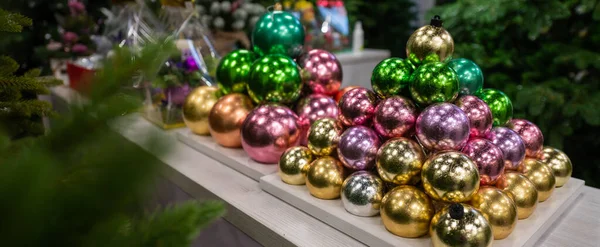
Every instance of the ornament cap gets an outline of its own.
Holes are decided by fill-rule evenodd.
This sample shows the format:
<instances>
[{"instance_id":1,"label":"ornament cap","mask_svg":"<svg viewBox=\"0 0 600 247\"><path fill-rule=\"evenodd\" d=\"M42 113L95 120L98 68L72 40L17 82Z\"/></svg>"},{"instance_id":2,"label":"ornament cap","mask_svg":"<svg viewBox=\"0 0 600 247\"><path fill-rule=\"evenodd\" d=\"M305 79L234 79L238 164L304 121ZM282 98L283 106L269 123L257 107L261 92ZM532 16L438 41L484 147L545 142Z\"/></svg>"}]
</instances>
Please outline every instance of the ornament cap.
<instances>
[{"instance_id":1,"label":"ornament cap","mask_svg":"<svg viewBox=\"0 0 600 247\"><path fill-rule=\"evenodd\" d=\"M443 25L443 21L439 15L436 15L431 19L430 24L431 26L438 27L442 27Z\"/></svg>"},{"instance_id":2,"label":"ornament cap","mask_svg":"<svg viewBox=\"0 0 600 247\"><path fill-rule=\"evenodd\" d=\"M461 220L464 216L464 208L460 203L456 203L451 205L450 204L449 213L451 218L457 220Z\"/></svg>"}]
</instances>

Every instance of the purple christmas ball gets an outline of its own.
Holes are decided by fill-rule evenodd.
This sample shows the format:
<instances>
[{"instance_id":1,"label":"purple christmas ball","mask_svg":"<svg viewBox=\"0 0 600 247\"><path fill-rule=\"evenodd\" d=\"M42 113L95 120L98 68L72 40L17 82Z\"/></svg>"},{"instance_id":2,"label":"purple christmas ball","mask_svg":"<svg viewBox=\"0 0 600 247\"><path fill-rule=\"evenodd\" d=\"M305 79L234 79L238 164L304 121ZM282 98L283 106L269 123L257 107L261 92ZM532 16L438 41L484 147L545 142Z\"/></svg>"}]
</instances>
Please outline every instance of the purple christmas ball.
<instances>
[{"instance_id":1,"label":"purple christmas ball","mask_svg":"<svg viewBox=\"0 0 600 247\"><path fill-rule=\"evenodd\" d=\"M439 103L428 106L418 117L416 123L416 131L417 137L422 145L427 149L431 151L454 150L460 150L468 140L470 127L469 120L466 114L458 107L449 103Z\"/></svg>"},{"instance_id":2,"label":"purple christmas ball","mask_svg":"<svg viewBox=\"0 0 600 247\"><path fill-rule=\"evenodd\" d=\"M340 160L346 167L355 170L369 170L374 167L376 155L381 143L376 133L370 128L363 126L353 126L344 131L340 138L337 149Z\"/></svg>"},{"instance_id":3,"label":"purple christmas ball","mask_svg":"<svg viewBox=\"0 0 600 247\"><path fill-rule=\"evenodd\" d=\"M418 113L414 104L409 100L400 96L392 96L380 102L376 107L373 122L373 127L378 134L385 138L399 137L407 135L412 131L418 116Z\"/></svg>"},{"instance_id":4,"label":"purple christmas ball","mask_svg":"<svg viewBox=\"0 0 600 247\"><path fill-rule=\"evenodd\" d=\"M503 174L505 165L502 151L488 140L481 138L475 138L468 141L464 148L461 151L469 157L473 161L476 163L479 172L481 185L494 185L499 177Z\"/></svg>"},{"instance_id":5,"label":"purple christmas ball","mask_svg":"<svg viewBox=\"0 0 600 247\"><path fill-rule=\"evenodd\" d=\"M526 150L523 141L519 135L511 129L504 127L495 127L490 130L486 136L486 139L488 139L502 151L506 170L517 170L518 167L524 159Z\"/></svg>"}]
</instances>

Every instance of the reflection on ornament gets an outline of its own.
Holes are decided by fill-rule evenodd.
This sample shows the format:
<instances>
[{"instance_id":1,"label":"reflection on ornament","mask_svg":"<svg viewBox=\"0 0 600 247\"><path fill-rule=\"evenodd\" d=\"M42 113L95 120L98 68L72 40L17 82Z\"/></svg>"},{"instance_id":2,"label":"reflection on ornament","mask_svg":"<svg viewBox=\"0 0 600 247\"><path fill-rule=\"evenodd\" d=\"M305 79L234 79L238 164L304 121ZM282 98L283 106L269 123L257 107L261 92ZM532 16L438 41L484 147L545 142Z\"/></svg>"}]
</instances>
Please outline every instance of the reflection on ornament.
<instances>
[{"instance_id":1,"label":"reflection on ornament","mask_svg":"<svg viewBox=\"0 0 600 247\"><path fill-rule=\"evenodd\" d=\"M504 163L502 151L488 140L481 138L476 138L468 141L465 147L460 151L468 156L471 160L475 162L478 168L482 186L483 185L491 185L495 184L497 180L504 172Z\"/></svg>"},{"instance_id":2,"label":"reflection on ornament","mask_svg":"<svg viewBox=\"0 0 600 247\"><path fill-rule=\"evenodd\" d=\"M380 209L381 201L384 195L384 186L382 180L378 177L370 172L366 171L357 171L346 178L342 185L341 192L341 197L344 208L352 214L359 216L374 216L378 214Z\"/></svg>"},{"instance_id":3,"label":"reflection on ornament","mask_svg":"<svg viewBox=\"0 0 600 247\"><path fill-rule=\"evenodd\" d=\"M335 55L327 51L318 49L313 49L306 53L301 55L297 60L299 67L300 65L302 78L304 83L313 93L318 94L335 95L338 91L340 89L343 77L342 67Z\"/></svg>"},{"instance_id":4,"label":"reflection on ornament","mask_svg":"<svg viewBox=\"0 0 600 247\"><path fill-rule=\"evenodd\" d=\"M454 51L454 42L451 35L442 26L443 22L439 16L435 16L431 20L430 25L426 25L418 29L410 36L406 46L407 57L415 64L419 64L422 62L434 62L432 61L442 62L451 57Z\"/></svg>"},{"instance_id":5,"label":"reflection on ornament","mask_svg":"<svg viewBox=\"0 0 600 247\"><path fill-rule=\"evenodd\" d=\"M552 169L554 175L556 179L556 187L561 187L568 182L571 176L572 172L572 164L568 156L563 152L557 149L547 146L543 148L542 158L540 161L547 166Z\"/></svg>"},{"instance_id":6,"label":"reflection on ornament","mask_svg":"<svg viewBox=\"0 0 600 247\"><path fill-rule=\"evenodd\" d=\"M484 79L483 74L480 68L473 61L463 58L457 58L459 59L454 59L448 62L448 66L452 68L456 73L458 77L459 83L459 93L466 95L471 95L476 93L482 89Z\"/></svg>"},{"instance_id":7,"label":"reflection on ornament","mask_svg":"<svg viewBox=\"0 0 600 247\"><path fill-rule=\"evenodd\" d=\"M400 137L391 139L383 144L378 151L376 161L377 170L379 174L384 181L393 183L398 185L413 184L420 180L420 173L425 157L423 152L419 144L407 138Z\"/></svg>"},{"instance_id":8,"label":"reflection on ornament","mask_svg":"<svg viewBox=\"0 0 600 247\"><path fill-rule=\"evenodd\" d=\"M421 144L427 149L431 151L456 150L460 150L466 143L468 139L470 129L469 120L465 113L458 107L449 103L438 103L428 107L418 116L416 123L416 135Z\"/></svg>"},{"instance_id":9,"label":"reflection on ornament","mask_svg":"<svg viewBox=\"0 0 600 247\"><path fill-rule=\"evenodd\" d=\"M340 197L341 188L345 175L344 167L339 161L332 157L325 156L317 159L311 164L306 175L306 185L311 195L321 199L335 199Z\"/></svg>"},{"instance_id":10,"label":"reflection on ornament","mask_svg":"<svg viewBox=\"0 0 600 247\"><path fill-rule=\"evenodd\" d=\"M216 77L219 87L224 94L235 93L244 93L246 90L247 84L249 80L250 69L253 63L256 59L256 56L250 51L241 49L231 52L222 58L216 70Z\"/></svg>"},{"instance_id":11,"label":"reflection on ornament","mask_svg":"<svg viewBox=\"0 0 600 247\"><path fill-rule=\"evenodd\" d=\"M309 131L308 140L308 147L314 155L321 156L325 156L330 155L336 150L338 142L343 130L339 125L335 119L331 118L323 118L315 121L311 126Z\"/></svg>"},{"instance_id":12,"label":"reflection on ornament","mask_svg":"<svg viewBox=\"0 0 600 247\"><path fill-rule=\"evenodd\" d=\"M185 99L183 106L183 118L186 125L193 133L200 135L209 135L209 115L213 106L218 100L218 88L207 86L200 86L192 91Z\"/></svg>"},{"instance_id":13,"label":"reflection on ornament","mask_svg":"<svg viewBox=\"0 0 600 247\"><path fill-rule=\"evenodd\" d=\"M294 58L299 55L302 51L305 39L305 33L304 28L298 19L296 18L290 13L278 10L265 13L259 18L254 27L251 37L254 51L260 56L263 56L269 54L282 54Z\"/></svg>"},{"instance_id":14,"label":"reflection on ornament","mask_svg":"<svg viewBox=\"0 0 600 247\"><path fill-rule=\"evenodd\" d=\"M302 86L302 82L299 70L296 63L291 58L281 55L274 54L265 56L254 62L250 70L249 80L247 86L249 97L256 103L273 102L280 103L292 103L300 97Z\"/></svg>"},{"instance_id":15,"label":"reflection on ornament","mask_svg":"<svg viewBox=\"0 0 600 247\"><path fill-rule=\"evenodd\" d=\"M381 218L383 223L387 230L396 235L403 237L414 238L422 236L428 233L431 220L435 212L431 201L427 195L413 186L403 185L394 188L385 195L381 204Z\"/></svg>"},{"instance_id":16,"label":"reflection on ornament","mask_svg":"<svg viewBox=\"0 0 600 247\"><path fill-rule=\"evenodd\" d=\"M379 63L372 72L371 83L373 90L381 97L388 97L401 94L408 95L408 86L411 74L415 69L414 65L407 61L400 58L387 58Z\"/></svg>"},{"instance_id":17,"label":"reflection on ornament","mask_svg":"<svg viewBox=\"0 0 600 247\"><path fill-rule=\"evenodd\" d=\"M241 134L240 129L247 115L253 108L252 101L245 95L237 93L233 93L224 96L219 99L211 109L209 117L209 128L212 138L219 144L226 147L235 148L241 147Z\"/></svg>"},{"instance_id":18,"label":"reflection on ornament","mask_svg":"<svg viewBox=\"0 0 600 247\"><path fill-rule=\"evenodd\" d=\"M457 99L454 103L457 106L462 110L463 110L469 119L470 125L470 137L485 137L487 133L492 129L493 119L491 111L487 104L480 99L475 96L469 95L463 95Z\"/></svg>"},{"instance_id":19,"label":"reflection on ornament","mask_svg":"<svg viewBox=\"0 0 600 247\"><path fill-rule=\"evenodd\" d=\"M530 158L526 158L523 163L519 168L519 171L523 173L535 186L538 192L538 201L542 202L548 199L551 195L554 189L556 184L556 180L551 169L537 160Z\"/></svg>"},{"instance_id":20,"label":"reflection on ornament","mask_svg":"<svg viewBox=\"0 0 600 247\"><path fill-rule=\"evenodd\" d=\"M378 134L384 138L388 138L405 136L414 131L414 127L418 114L416 107L410 100L400 96L392 96L380 102L376 107L373 120L373 128Z\"/></svg>"},{"instance_id":21,"label":"reflection on ornament","mask_svg":"<svg viewBox=\"0 0 600 247\"><path fill-rule=\"evenodd\" d=\"M473 246L481 246L488 247L492 245L493 239L492 229L489 223L479 211L470 206L463 204L453 204L436 213L431 222L430 232L432 243L434 247Z\"/></svg>"},{"instance_id":22,"label":"reflection on ornament","mask_svg":"<svg viewBox=\"0 0 600 247\"><path fill-rule=\"evenodd\" d=\"M376 133L370 128L363 126L353 126L344 131L340 138L337 149L339 158L346 167L353 170L369 170L374 167L376 155L380 145L380 140Z\"/></svg>"},{"instance_id":23,"label":"reflection on ornament","mask_svg":"<svg viewBox=\"0 0 600 247\"><path fill-rule=\"evenodd\" d=\"M338 105L339 105L340 112L339 119L342 124L346 126L363 125L367 126L371 124L372 120L378 101L377 97L372 91L361 87L353 89L344 94Z\"/></svg>"},{"instance_id":24,"label":"reflection on ornament","mask_svg":"<svg viewBox=\"0 0 600 247\"><path fill-rule=\"evenodd\" d=\"M465 202L470 200L473 195L479 189L480 179L476 164L465 155L461 153L453 151L448 151L435 154L429 157L422 167L421 178L425 191L433 200L441 200L447 202Z\"/></svg>"},{"instance_id":25,"label":"reflection on ornament","mask_svg":"<svg viewBox=\"0 0 600 247\"><path fill-rule=\"evenodd\" d=\"M480 188L478 192L473 197L470 204L481 212L491 225L494 239L503 239L509 236L512 232L517 222L517 208L514 202L508 194L494 187L485 186Z\"/></svg>"},{"instance_id":26,"label":"reflection on ornament","mask_svg":"<svg viewBox=\"0 0 600 247\"><path fill-rule=\"evenodd\" d=\"M410 93L416 104L422 107L435 103L444 102L451 102L457 98L459 90L459 82L455 72L445 64L441 62L432 62L420 66L411 76L409 87Z\"/></svg>"},{"instance_id":27,"label":"reflection on ornament","mask_svg":"<svg viewBox=\"0 0 600 247\"><path fill-rule=\"evenodd\" d=\"M308 148L300 146L296 146L288 149L283 153L279 160L279 174L282 180L286 183L294 185L301 185L305 184L305 178L308 171L310 165L313 160L313 156Z\"/></svg>"},{"instance_id":28,"label":"reflection on ornament","mask_svg":"<svg viewBox=\"0 0 600 247\"><path fill-rule=\"evenodd\" d=\"M511 198L515 202L516 208L517 206L518 219L525 219L529 217L535 210L538 202L538 193L534 183L530 181L527 177L517 172L512 171L504 174L498 181L496 186L506 192Z\"/></svg>"}]
</instances>

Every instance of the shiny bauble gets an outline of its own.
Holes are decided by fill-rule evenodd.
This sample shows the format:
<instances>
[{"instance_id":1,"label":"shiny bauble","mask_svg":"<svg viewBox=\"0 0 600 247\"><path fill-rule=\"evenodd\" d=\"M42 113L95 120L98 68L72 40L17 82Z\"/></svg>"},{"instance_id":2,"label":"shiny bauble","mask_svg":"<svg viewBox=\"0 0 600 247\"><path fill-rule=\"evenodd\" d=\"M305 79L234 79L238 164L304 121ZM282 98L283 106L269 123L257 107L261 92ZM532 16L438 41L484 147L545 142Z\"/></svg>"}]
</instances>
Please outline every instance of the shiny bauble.
<instances>
[{"instance_id":1,"label":"shiny bauble","mask_svg":"<svg viewBox=\"0 0 600 247\"><path fill-rule=\"evenodd\" d=\"M313 156L309 149L305 147L301 146L295 146L297 147L292 147L286 150L281 156L278 163L279 167L278 173L283 182L293 185L301 185L305 184L305 178L309 168L313 160Z\"/></svg>"},{"instance_id":2,"label":"shiny bauble","mask_svg":"<svg viewBox=\"0 0 600 247\"><path fill-rule=\"evenodd\" d=\"M487 133L492 129L493 119L491 111L487 104L480 99L475 96L469 95L465 95L460 97L453 103L457 106L462 110L463 110L469 119L470 125L470 137L485 137Z\"/></svg>"},{"instance_id":3,"label":"shiny bauble","mask_svg":"<svg viewBox=\"0 0 600 247\"><path fill-rule=\"evenodd\" d=\"M430 156L425 162L422 168L421 178L425 191L432 199L447 202L465 202L470 200L473 195L479 189L480 179L476 164L464 154L453 151L447 151L445 152L440 152Z\"/></svg>"},{"instance_id":4,"label":"shiny bauble","mask_svg":"<svg viewBox=\"0 0 600 247\"><path fill-rule=\"evenodd\" d=\"M209 127L212 138L220 145L225 147L234 148L241 147L241 127L246 117L253 108L252 102L248 96L238 93L231 93L220 98L211 109L209 117Z\"/></svg>"},{"instance_id":5,"label":"shiny bauble","mask_svg":"<svg viewBox=\"0 0 600 247\"><path fill-rule=\"evenodd\" d=\"M381 202L384 195L384 187L383 182L379 177L368 171L358 171L353 173L344 180L341 189L341 197L344 208L350 213L354 215L367 217L379 214Z\"/></svg>"},{"instance_id":6,"label":"shiny bauble","mask_svg":"<svg viewBox=\"0 0 600 247\"><path fill-rule=\"evenodd\" d=\"M384 143L377 152L376 161L377 172L384 181L393 183L397 185L414 184L420 179L421 170L425 157L420 145L416 142L406 138L400 137L391 139Z\"/></svg>"},{"instance_id":7,"label":"shiny bauble","mask_svg":"<svg viewBox=\"0 0 600 247\"><path fill-rule=\"evenodd\" d=\"M538 201L542 202L548 199L551 195L554 190L556 184L556 180L554 175L552 169L535 159L531 158L526 158L523 162L519 168L519 171L523 173L535 186L538 192Z\"/></svg>"},{"instance_id":8,"label":"shiny bauble","mask_svg":"<svg viewBox=\"0 0 600 247\"><path fill-rule=\"evenodd\" d=\"M427 149L431 151L454 150L460 150L468 140L470 128L469 120L467 116L461 109L454 105L449 103L437 103L426 108L418 117L416 123L416 135L422 145Z\"/></svg>"},{"instance_id":9,"label":"shiny bauble","mask_svg":"<svg viewBox=\"0 0 600 247\"><path fill-rule=\"evenodd\" d=\"M473 246L478 246L487 247L492 246L493 239L493 235L491 226L481 212L468 205L462 204L453 204L444 208L440 211L436 213L431 222L430 232L432 244L435 247Z\"/></svg>"},{"instance_id":10,"label":"shiny bauble","mask_svg":"<svg viewBox=\"0 0 600 247\"><path fill-rule=\"evenodd\" d=\"M240 49L231 52L221 59L216 70L216 77L219 87L224 94L235 93L244 93L246 90L247 84L249 80L250 68L257 57L251 51Z\"/></svg>"},{"instance_id":11,"label":"shiny bauble","mask_svg":"<svg viewBox=\"0 0 600 247\"><path fill-rule=\"evenodd\" d=\"M386 229L397 236L411 238L416 238L427 234L429 230L430 222L435 212L430 198L423 192L413 186L403 185L394 188L387 193L382 200L380 213L382 221Z\"/></svg>"},{"instance_id":12,"label":"shiny bauble","mask_svg":"<svg viewBox=\"0 0 600 247\"><path fill-rule=\"evenodd\" d=\"M555 148L546 146L543 148L542 159L539 161L547 166L552 169L554 175L556 180L556 187L561 187L568 182L571 176L572 172L572 164L568 156L563 152Z\"/></svg>"},{"instance_id":13,"label":"shiny bauble","mask_svg":"<svg viewBox=\"0 0 600 247\"><path fill-rule=\"evenodd\" d=\"M454 42L449 32L442 27L442 21L439 16L435 16L428 25L421 27L411 34L406 45L406 53L408 58L415 64L419 64L422 62L434 62L432 61L442 62L452 57L454 50Z\"/></svg>"},{"instance_id":14,"label":"shiny bauble","mask_svg":"<svg viewBox=\"0 0 600 247\"><path fill-rule=\"evenodd\" d=\"M343 131L342 127L338 124L336 119L330 118L321 118L323 119L316 120L311 126L309 130L307 144L308 147L313 154L319 156L323 156L332 155L337 148L338 143L341 135Z\"/></svg>"},{"instance_id":15,"label":"shiny bauble","mask_svg":"<svg viewBox=\"0 0 600 247\"><path fill-rule=\"evenodd\" d=\"M302 81L299 70L296 63L290 58L283 55L272 54L262 57L253 64L250 70L249 80L247 85L248 93L251 99L256 103L272 102L285 104L293 102L299 98L302 88Z\"/></svg>"},{"instance_id":16,"label":"shiny bauble","mask_svg":"<svg viewBox=\"0 0 600 247\"><path fill-rule=\"evenodd\" d=\"M306 145L307 143L308 131L312 123L319 119L324 118L332 118L337 119L339 112L336 102L330 97L325 95L319 94L312 94L300 100L297 105L296 110L299 120L298 122L302 129L301 145Z\"/></svg>"},{"instance_id":17,"label":"shiny bauble","mask_svg":"<svg viewBox=\"0 0 600 247\"><path fill-rule=\"evenodd\" d=\"M374 92L365 88L359 87L346 92L343 96L338 105L340 110L339 120L343 125L348 126L363 125L367 126L371 124L375 109L378 103L378 99Z\"/></svg>"},{"instance_id":18,"label":"shiny bauble","mask_svg":"<svg viewBox=\"0 0 600 247\"><path fill-rule=\"evenodd\" d=\"M492 143L502 150L504 162L505 162L505 170L517 170L525 157L525 146L522 140L519 135L515 132L505 127L495 127L490 130L486 135L486 139L490 140Z\"/></svg>"},{"instance_id":19,"label":"shiny bauble","mask_svg":"<svg viewBox=\"0 0 600 247\"><path fill-rule=\"evenodd\" d=\"M459 83L459 94L470 95L474 94L482 89L484 80L483 74L479 66L472 61L468 59L462 58L454 59L448 62L448 66L452 68L456 73L458 77Z\"/></svg>"},{"instance_id":20,"label":"shiny bauble","mask_svg":"<svg viewBox=\"0 0 600 247\"><path fill-rule=\"evenodd\" d=\"M512 118L513 114L513 108L512 103L509 97L501 91L494 89L488 88L480 91L474 94L479 98L485 102L489 107L492 113L493 119L493 126L501 126L506 124Z\"/></svg>"},{"instance_id":21,"label":"shiny bauble","mask_svg":"<svg viewBox=\"0 0 600 247\"><path fill-rule=\"evenodd\" d=\"M341 162L348 168L354 170L369 170L373 168L375 164L376 155L381 143L376 133L370 128L363 126L354 126L345 130L341 136L337 148L337 152Z\"/></svg>"},{"instance_id":22,"label":"shiny bauble","mask_svg":"<svg viewBox=\"0 0 600 247\"><path fill-rule=\"evenodd\" d=\"M388 97L401 94L408 94L408 86L410 79L410 77L415 68L409 61L398 58L387 58L379 63L373 70L371 78L371 85L374 91L381 97Z\"/></svg>"},{"instance_id":23,"label":"shiny bauble","mask_svg":"<svg viewBox=\"0 0 600 247\"><path fill-rule=\"evenodd\" d=\"M359 86L346 86L348 87L341 88L336 94L334 99L339 103L344 94L349 91L356 88L359 88Z\"/></svg>"},{"instance_id":24,"label":"shiny bauble","mask_svg":"<svg viewBox=\"0 0 600 247\"><path fill-rule=\"evenodd\" d=\"M419 66L411 76L409 86L410 94L416 104L422 107L435 103L444 102L451 102L458 96L459 84L458 78L453 70L445 64L440 62L433 62Z\"/></svg>"},{"instance_id":25,"label":"shiny bauble","mask_svg":"<svg viewBox=\"0 0 600 247\"><path fill-rule=\"evenodd\" d=\"M324 50L318 49L313 49L303 54L296 60L301 69L301 73L304 84L315 94L325 94L331 96L335 95L338 91L340 89L343 78L342 66L334 54Z\"/></svg>"},{"instance_id":26,"label":"shiny bauble","mask_svg":"<svg viewBox=\"0 0 600 247\"><path fill-rule=\"evenodd\" d=\"M310 166L306 175L306 185L311 195L317 198L324 199L335 199L340 197L340 192L345 177L345 173L343 165L333 157L325 156L326 157L316 158Z\"/></svg>"},{"instance_id":27,"label":"shiny bauble","mask_svg":"<svg viewBox=\"0 0 600 247\"><path fill-rule=\"evenodd\" d=\"M278 162L282 153L290 147L299 145L300 136L300 129L297 123L298 118L295 113L288 108L282 105L272 103L259 106L250 112L242 125L241 131L242 139L242 146L245 152L254 160L261 163L274 164Z\"/></svg>"},{"instance_id":28,"label":"shiny bauble","mask_svg":"<svg viewBox=\"0 0 600 247\"><path fill-rule=\"evenodd\" d=\"M506 172L497 182L496 187L506 192L511 198L514 202L517 208L518 219L525 219L529 217L535 210L537 206L538 202L538 193L534 183L530 181L527 177L515 171Z\"/></svg>"},{"instance_id":29,"label":"shiny bauble","mask_svg":"<svg viewBox=\"0 0 600 247\"><path fill-rule=\"evenodd\" d=\"M520 136L524 143L526 150L526 157L537 158L541 158L542 154L543 145L544 139L543 135L540 129L536 125L529 121L522 119L512 119L507 123L506 127L516 132Z\"/></svg>"},{"instance_id":30,"label":"shiny bauble","mask_svg":"<svg viewBox=\"0 0 600 247\"><path fill-rule=\"evenodd\" d=\"M218 100L218 93L219 89L217 87L201 86L196 88L188 94L182 108L184 124L194 133L200 135L209 135L209 115L213 106Z\"/></svg>"},{"instance_id":31,"label":"shiny bauble","mask_svg":"<svg viewBox=\"0 0 600 247\"><path fill-rule=\"evenodd\" d=\"M493 185L504 172L504 167L505 165L502 151L488 140L481 138L475 138L468 141L464 148L461 151L469 157L478 167L481 185Z\"/></svg>"},{"instance_id":32,"label":"shiny bauble","mask_svg":"<svg viewBox=\"0 0 600 247\"><path fill-rule=\"evenodd\" d=\"M393 96L381 101L376 107L373 119L373 127L378 134L384 138L388 138L405 136L414 131L414 126L418 116L418 112L414 104L409 100L400 96Z\"/></svg>"},{"instance_id":33,"label":"shiny bauble","mask_svg":"<svg viewBox=\"0 0 600 247\"><path fill-rule=\"evenodd\" d=\"M494 239L503 239L509 236L515 228L517 221L517 208L512 198L505 192L495 187L485 186L480 188L478 192L473 197L470 203L473 207L481 212L488 221L492 228Z\"/></svg>"},{"instance_id":34,"label":"shiny bauble","mask_svg":"<svg viewBox=\"0 0 600 247\"><path fill-rule=\"evenodd\" d=\"M298 18L297 18L291 13L278 10L275 10L262 15L255 24L251 36L254 52L256 52L260 57L268 54L280 54L294 58L299 55L302 51L305 39L305 30Z\"/></svg>"}]
</instances>

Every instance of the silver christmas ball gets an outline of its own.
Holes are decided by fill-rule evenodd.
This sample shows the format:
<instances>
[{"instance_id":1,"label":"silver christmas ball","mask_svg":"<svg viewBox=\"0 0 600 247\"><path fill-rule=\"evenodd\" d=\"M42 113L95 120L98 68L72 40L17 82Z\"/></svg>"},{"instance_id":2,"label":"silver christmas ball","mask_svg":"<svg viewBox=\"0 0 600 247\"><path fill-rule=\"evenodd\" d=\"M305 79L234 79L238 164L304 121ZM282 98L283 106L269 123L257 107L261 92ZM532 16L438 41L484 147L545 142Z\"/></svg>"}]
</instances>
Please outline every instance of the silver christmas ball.
<instances>
[{"instance_id":1,"label":"silver christmas ball","mask_svg":"<svg viewBox=\"0 0 600 247\"><path fill-rule=\"evenodd\" d=\"M341 198L345 209L350 213L359 216L374 216L379 213L381 201L384 195L383 191L384 187L382 180L377 176L370 172L366 171L357 171L349 176L342 184L341 193Z\"/></svg>"}]
</instances>

